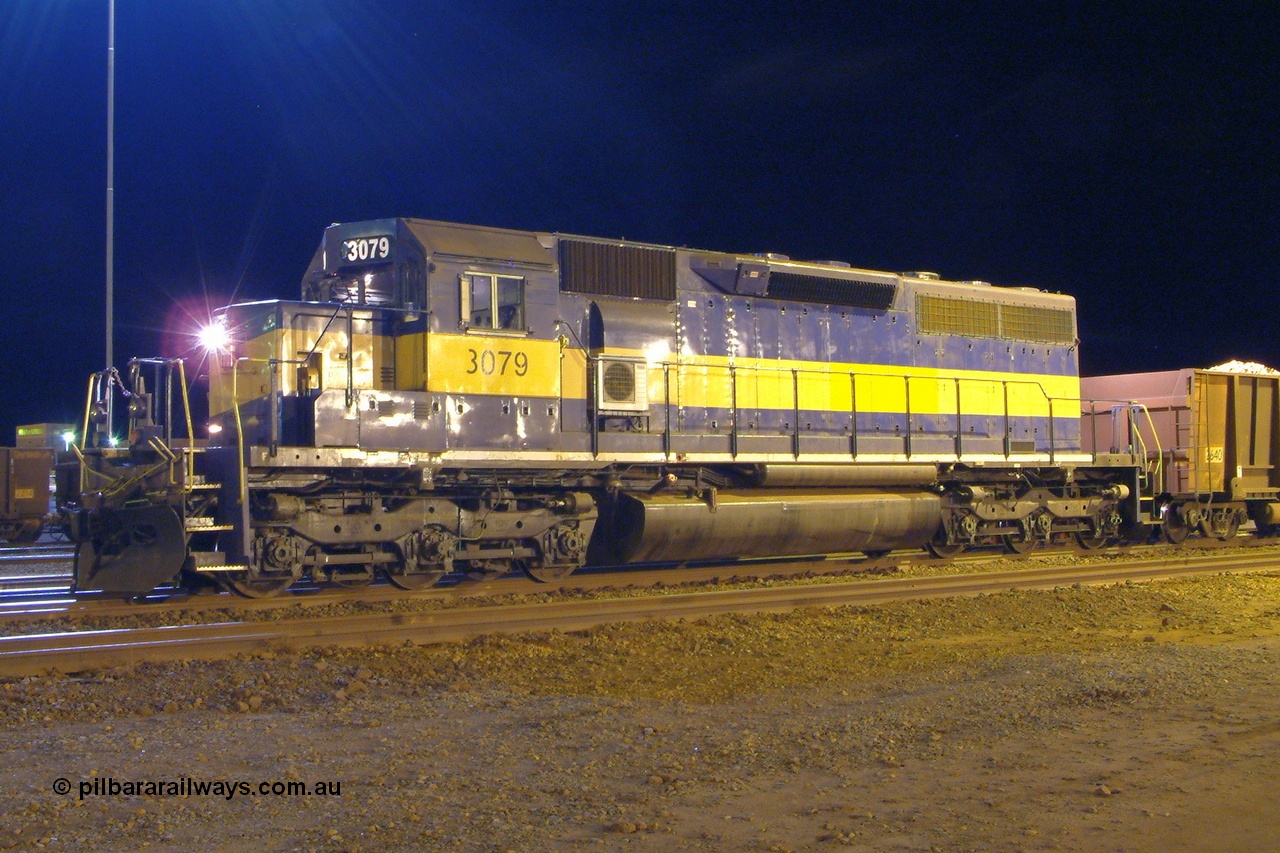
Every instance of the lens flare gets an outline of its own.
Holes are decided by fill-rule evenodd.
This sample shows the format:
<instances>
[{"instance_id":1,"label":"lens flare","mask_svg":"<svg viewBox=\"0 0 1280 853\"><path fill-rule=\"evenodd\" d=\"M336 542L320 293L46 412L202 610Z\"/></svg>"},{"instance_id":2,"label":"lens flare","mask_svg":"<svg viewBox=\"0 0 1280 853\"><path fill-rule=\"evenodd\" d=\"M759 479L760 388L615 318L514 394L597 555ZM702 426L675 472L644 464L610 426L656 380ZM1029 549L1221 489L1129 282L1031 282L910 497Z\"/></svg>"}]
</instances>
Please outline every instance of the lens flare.
<instances>
[{"instance_id":1,"label":"lens flare","mask_svg":"<svg viewBox=\"0 0 1280 853\"><path fill-rule=\"evenodd\" d=\"M197 340L201 348L210 353L229 353L233 342L231 334L224 321L220 319L201 327L197 334Z\"/></svg>"}]
</instances>

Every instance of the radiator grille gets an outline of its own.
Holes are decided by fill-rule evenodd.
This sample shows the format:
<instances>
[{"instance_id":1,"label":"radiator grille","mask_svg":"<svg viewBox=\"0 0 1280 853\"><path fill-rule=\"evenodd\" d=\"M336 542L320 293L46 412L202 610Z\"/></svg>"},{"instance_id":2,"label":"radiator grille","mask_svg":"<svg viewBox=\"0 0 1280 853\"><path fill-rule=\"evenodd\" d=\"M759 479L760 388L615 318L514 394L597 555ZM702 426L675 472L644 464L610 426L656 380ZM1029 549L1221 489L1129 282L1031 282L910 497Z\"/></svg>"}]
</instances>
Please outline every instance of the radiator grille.
<instances>
[{"instance_id":1,"label":"radiator grille","mask_svg":"<svg viewBox=\"0 0 1280 853\"><path fill-rule=\"evenodd\" d=\"M676 297L676 267L674 250L639 246L604 243L581 240L560 239L560 290L600 295L649 298L673 301Z\"/></svg>"},{"instance_id":2,"label":"radiator grille","mask_svg":"<svg viewBox=\"0 0 1280 853\"><path fill-rule=\"evenodd\" d=\"M997 338L1035 342L1071 344L1075 341L1073 311L1036 306L1013 305L921 294L917 296L917 327L922 334L950 335Z\"/></svg>"},{"instance_id":3,"label":"radiator grille","mask_svg":"<svg viewBox=\"0 0 1280 853\"><path fill-rule=\"evenodd\" d=\"M892 305L896 292L896 286L892 283L868 281L785 272L774 270L769 275L767 297L774 299L809 302L879 310L885 310Z\"/></svg>"},{"instance_id":4,"label":"radiator grille","mask_svg":"<svg viewBox=\"0 0 1280 853\"><path fill-rule=\"evenodd\" d=\"M917 299L917 327L924 334L959 335L975 337L999 337L998 304L947 298L920 294Z\"/></svg>"},{"instance_id":5,"label":"radiator grille","mask_svg":"<svg viewBox=\"0 0 1280 853\"><path fill-rule=\"evenodd\" d=\"M1004 305L1001 309L1003 336L1010 339L1062 343L1070 343L1074 341L1074 325L1071 311L1031 306Z\"/></svg>"}]
</instances>

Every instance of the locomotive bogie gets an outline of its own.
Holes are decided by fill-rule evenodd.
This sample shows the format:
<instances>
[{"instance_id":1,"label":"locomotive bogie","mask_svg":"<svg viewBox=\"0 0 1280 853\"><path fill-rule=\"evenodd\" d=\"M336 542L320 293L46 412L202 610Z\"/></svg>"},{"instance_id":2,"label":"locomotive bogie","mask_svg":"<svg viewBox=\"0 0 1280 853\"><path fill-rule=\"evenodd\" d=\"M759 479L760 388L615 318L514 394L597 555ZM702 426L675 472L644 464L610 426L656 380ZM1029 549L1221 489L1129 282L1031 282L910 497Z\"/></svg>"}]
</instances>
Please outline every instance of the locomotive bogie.
<instances>
[{"instance_id":1,"label":"locomotive bogie","mask_svg":"<svg viewBox=\"0 0 1280 853\"><path fill-rule=\"evenodd\" d=\"M243 572L227 575L223 567L213 567L209 572L250 583L308 578L349 584L371 578L375 569L383 569L398 585L421 589L460 566L465 568L478 563L491 567L563 570L563 575L582 565L598 513L592 496L581 492L539 493L488 490L454 498L402 493L392 498L380 493L327 493L320 497L279 493L259 493L252 495L253 517L248 566Z\"/></svg>"},{"instance_id":2,"label":"locomotive bogie","mask_svg":"<svg viewBox=\"0 0 1280 853\"><path fill-rule=\"evenodd\" d=\"M1125 513L1131 502L1131 490L1121 482L1083 484L1065 476L1059 486L1035 488L1022 484L988 482L983 485L949 485L944 492L947 501L943 517L943 535L938 538L938 543L966 547L999 544L1018 554L1037 544L1052 544L1073 539L1088 547L1098 547L1107 541L1121 537ZM1052 479L1053 471L1036 471L1037 481Z\"/></svg>"}]
</instances>

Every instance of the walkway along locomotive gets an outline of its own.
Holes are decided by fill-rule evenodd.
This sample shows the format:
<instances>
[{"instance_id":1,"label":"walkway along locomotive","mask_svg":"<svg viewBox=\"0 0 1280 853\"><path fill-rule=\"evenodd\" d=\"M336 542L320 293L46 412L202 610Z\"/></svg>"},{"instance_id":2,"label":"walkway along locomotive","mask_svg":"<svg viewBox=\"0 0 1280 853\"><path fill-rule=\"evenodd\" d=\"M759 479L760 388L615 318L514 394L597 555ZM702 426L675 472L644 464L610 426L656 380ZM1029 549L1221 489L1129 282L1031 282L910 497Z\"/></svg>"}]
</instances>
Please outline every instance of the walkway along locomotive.
<instances>
[{"instance_id":1,"label":"walkway along locomotive","mask_svg":"<svg viewBox=\"0 0 1280 853\"><path fill-rule=\"evenodd\" d=\"M91 378L75 506L77 589L129 595L175 579L188 585L213 580L247 595L273 595L303 577L359 586L382 570L398 586L423 589L453 571L486 578L519 569L540 580L558 580L582 565L925 548L945 557L975 544L1002 544L1015 551L1071 537L1092 548L1140 527L1153 507L1141 501L1146 470L1131 448L1101 455L1083 446L1074 299L1036 290L858 269L834 261L814 262L409 219L331 225L302 281L302 299L233 304L218 312L211 347L208 436L196 438L184 362L174 359L136 359L123 377L110 370ZM130 436L118 448L110 442L111 411L124 393Z\"/></svg>"}]
</instances>

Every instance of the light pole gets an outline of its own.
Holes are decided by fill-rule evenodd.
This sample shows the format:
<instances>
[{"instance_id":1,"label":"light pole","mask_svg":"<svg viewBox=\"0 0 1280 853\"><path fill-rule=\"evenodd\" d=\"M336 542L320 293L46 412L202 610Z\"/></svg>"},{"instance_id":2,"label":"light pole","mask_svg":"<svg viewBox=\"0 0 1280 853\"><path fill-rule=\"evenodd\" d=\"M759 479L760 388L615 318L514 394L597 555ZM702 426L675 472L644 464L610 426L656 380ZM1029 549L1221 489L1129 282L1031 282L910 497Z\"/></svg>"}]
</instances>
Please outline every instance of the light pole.
<instances>
[{"instance_id":1,"label":"light pole","mask_svg":"<svg viewBox=\"0 0 1280 853\"><path fill-rule=\"evenodd\" d=\"M115 0L109 0L108 58L107 111L107 162L106 185L106 266L105 333L106 370L113 366L113 316L114 206L114 87L115 65Z\"/></svg>"}]
</instances>

